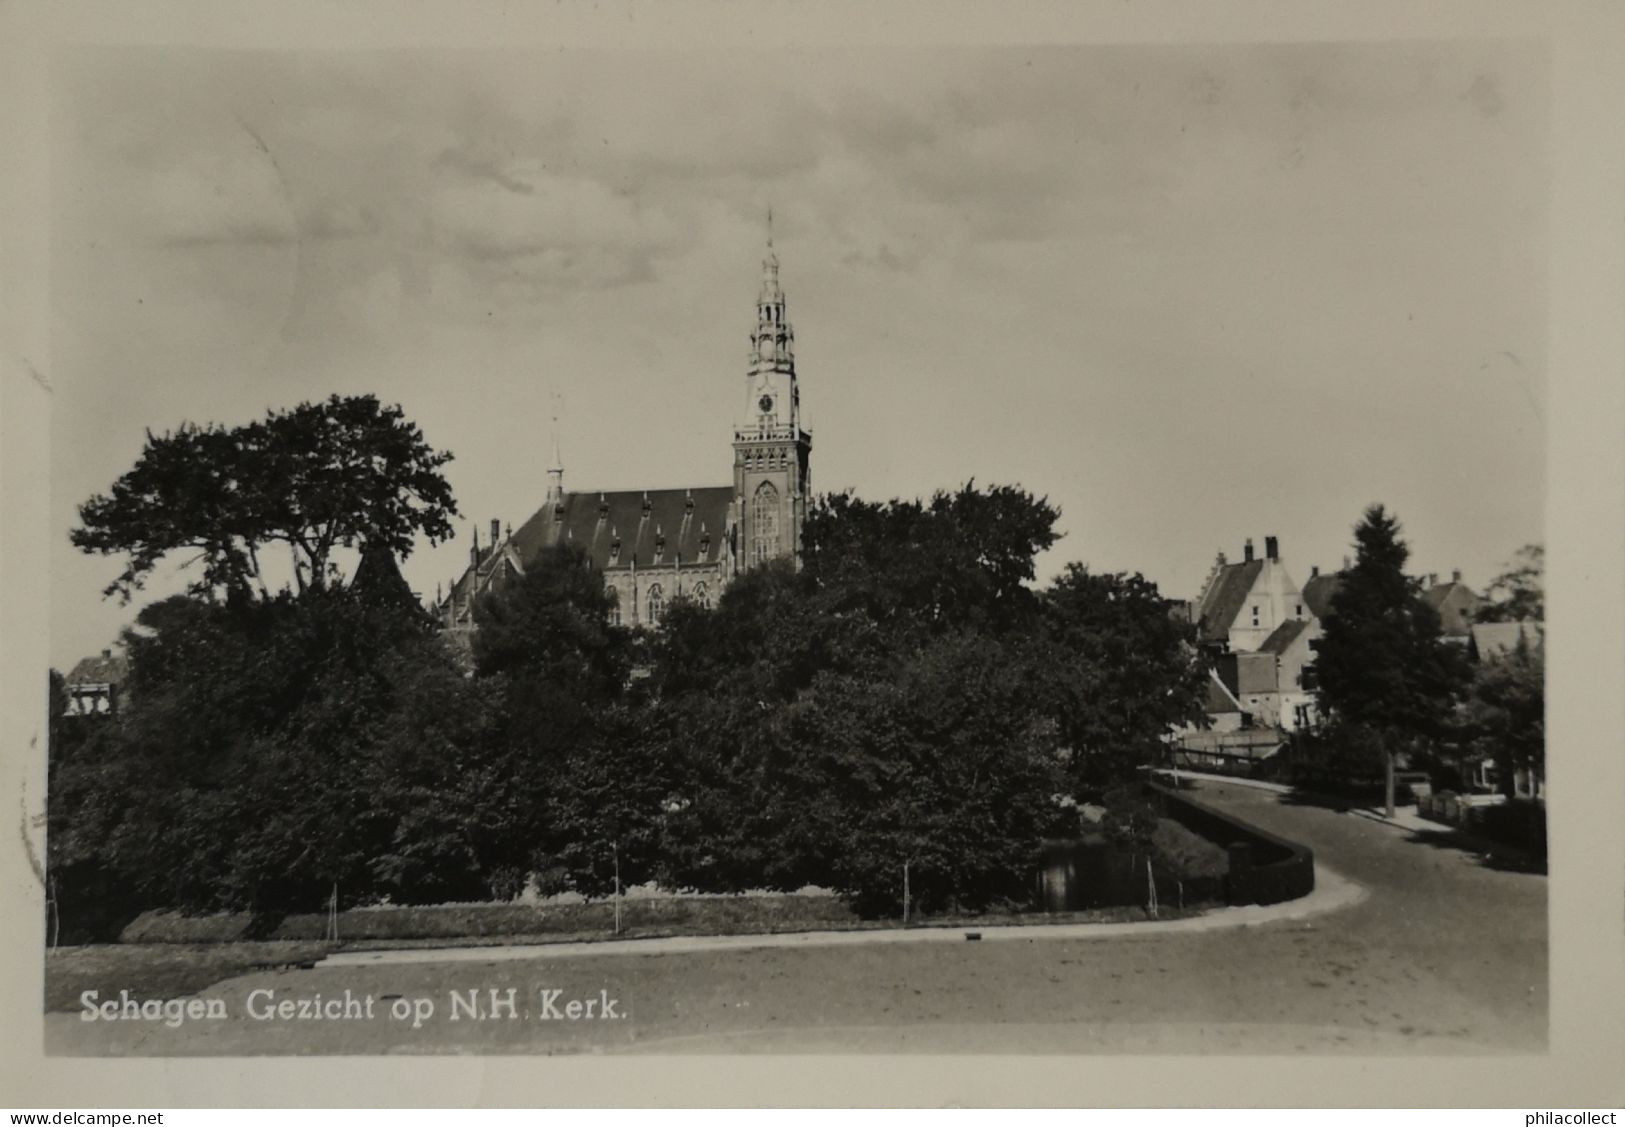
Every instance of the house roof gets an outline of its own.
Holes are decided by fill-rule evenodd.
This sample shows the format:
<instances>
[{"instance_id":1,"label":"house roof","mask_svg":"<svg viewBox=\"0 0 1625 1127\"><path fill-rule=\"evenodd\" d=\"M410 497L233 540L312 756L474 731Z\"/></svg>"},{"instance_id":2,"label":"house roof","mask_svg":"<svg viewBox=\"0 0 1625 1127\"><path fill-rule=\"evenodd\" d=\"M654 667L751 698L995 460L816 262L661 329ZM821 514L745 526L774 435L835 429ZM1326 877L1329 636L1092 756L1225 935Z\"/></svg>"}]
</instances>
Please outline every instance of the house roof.
<instances>
[{"instance_id":1,"label":"house roof","mask_svg":"<svg viewBox=\"0 0 1625 1127\"><path fill-rule=\"evenodd\" d=\"M1236 652L1223 655L1216 666L1219 677L1227 689L1238 699L1248 695L1273 693L1278 690L1278 662L1275 655L1261 652Z\"/></svg>"},{"instance_id":2,"label":"house roof","mask_svg":"<svg viewBox=\"0 0 1625 1127\"><path fill-rule=\"evenodd\" d=\"M1424 600L1436 610L1443 606L1446 601L1454 594L1459 592L1471 601L1477 602L1478 596L1464 584L1452 581L1437 583L1427 588L1423 593Z\"/></svg>"},{"instance_id":3,"label":"house roof","mask_svg":"<svg viewBox=\"0 0 1625 1127\"><path fill-rule=\"evenodd\" d=\"M1210 669L1204 711L1210 715L1218 715L1228 713L1239 713L1243 711L1239 702L1230 692L1220 679L1216 671Z\"/></svg>"},{"instance_id":4,"label":"house roof","mask_svg":"<svg viewBox=\"0 0 1625 1127\"><path fill-rule=\"evenodd\" d=\"M1257 559L1241 563L1222 565L1203 593L1198 614L1199 641L1216 642L1226 639L1252 588L1263 568L1263 561Z\"/></svg>"},{"instance_id":5,"label":"house roof","mask_svg":"<svg viewBox=\"0 0 1625 1127\"><path fill-rule=\"evenodd\" d=\"M81 659L65 678L66 685L103 684L121 684L128 675L128 660L124 656L103 654Z\"/></svg>"},{"instance_id":6,"label":"house roof","mask_svg":"<svg viewBox=\"0 0 1625 1127\"><path fill-rule=\"evenodd\" d=\"M1302 588L1303 601L1316 618L1323 619L1327 617L1330 611L1332 600L1342 584L1342 572L1311 575Z\"/></svg>"},{"instance_id":7,"label":"house roof","mask_svg":"<svg viewBox=\"0 0 1625 1127\"><path fill-rule=\"evenodd\" d=\"M1476 623L1471 628L1471 647L1478 660L1482 661L1507 654L1516 649L1520 636L1527 640L1528 645L1532 648L1540 646L1543 642L1543 623L1525 621L1504 623Z\"/></svg>"},{"instance_id":8,"label":"house roof","mask_svg":"<svg viewBox=\"0 0 1625 1127\"><path fill-rule=\"evenodd\" d=\"M1305 620L1291 619L1281 623L1259 647L1259 652L1269 653L1278 657L1286 653L1291 647L1309 628L1309 623Z\"/></svg>"}]
</instances>

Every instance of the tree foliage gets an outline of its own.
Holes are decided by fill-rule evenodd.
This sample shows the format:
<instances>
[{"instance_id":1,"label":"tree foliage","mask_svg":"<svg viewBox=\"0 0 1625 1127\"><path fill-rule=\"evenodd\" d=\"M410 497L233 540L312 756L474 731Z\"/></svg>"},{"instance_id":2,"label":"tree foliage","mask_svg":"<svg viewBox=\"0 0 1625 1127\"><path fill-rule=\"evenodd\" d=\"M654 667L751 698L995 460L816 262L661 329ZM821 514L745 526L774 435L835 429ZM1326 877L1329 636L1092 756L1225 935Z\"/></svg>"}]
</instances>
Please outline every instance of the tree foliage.
<instances>
[{"instance_id":1,"label":"tree foliage","mask_svg":"<svg viewBox=\"0 0 1625 1127\"><path fill-rule=\"evenodd\" d=\"M140 905L275 913L319 908L337 885L342 903L512 896L529 883L596 896L642 880L711 891L832 887L868 914L900 909L905 863L919 909L977 909L1026 900L1042 839L1076 825L1063 796L1131 778L1171 727L1199 715L1204 672L1185 628L1144 578L1070 569L1044 592L1035 587L1035 555L1056 542L1054 507L1016 488L965 488L920 502L869 503L843 493L817 503L805 529L805 566L778 560L735 578L712 609L676 599L652 635L612 626L605 579L574 546L548 549L476 605L471 676L416 607L394 563L408 530L429 531L451 509L420 481L396 490L288 466L273 489L226 489L212 472L185 479L214 500L160 532L148 518L178 499L162 467L194 442L237 474L273 445L258 429L239 446L222 442L232 431L188 431L150 443L127 488L86 508L102 544L131 546L130 584L177 543L203 547L207 563L199 592L147 606L125 639L131 662L129 708L53 751L52 864L83 904L116 887ZM253 595L256 548L298 526L316 553L353 538L364 550L354 583ZM384 479L411 483L426 458L373 466ZM329 468L360 441L304 443ZM311 503L315 488L346 494L360 516ZM299 416L298 430L326 427L324 408Z\"/></svg>"},{"instance_id":2,"label":"tree foliage","mask_svg":"<svg viewBox=\"0 0 1625 1127\"><path fill-rule=\"evenodd\" d=\"M1208 661L1194 644L1194 627L1172 616L1172 603L1139 574L1092 574L1080 564L1071 564L1044 593L1046 654L1035 670L1036 683L1048 697L1068 751L1074 789L1099 788L1131 776L1137 765L1155 761L1171 729L1203 721Z\"/></svg>"},{"instance_id":3,"label":"tree foliage","mask_svg":"<svg viewBox=\"0 0 1625 1127\"><path fill-rule=\"evenodd\" d=\"M194 594L222 594L235 600L271 596L260 556L268 544L285 543L294 551L296 587L321 589L329 585L332 553L338 547L362 547L406 558L420 533L435 543L451 537L456 505L440 469L452 456L432 449L398 406L381 406L375 396L335 397L268 413L265 419L237 427L185 425L173 432L149 437L134 467L114 482L108 494L94 496L79 507L81 526L71 531L72 542L86 553L127 556L126 567L104 592L129 599L154 569L174 552L191 551L203 567L190 589Z\"/></svg>"},{"instance_id":4,"label":"tree foliage","mask_svg":"<svg viewBox=\"0 0 1625 1127\"><path fill-rule=\"evenodd\" d=\"M567 889L600 896L612 886L614 857L625 848L627 877L643 879L650 866L659 800L658 757L651 753L637 714L626 701L633 651L631 631L610 624L612 600L600 573L590 569L585 551L572 544L543 550L518 580L484 596L477 605L474 656L477 679L499 685L507 705L500 724L501 787L513 807L510 845L503 853L503 863L515 870L539 873L548 891Z\"/></svg>"},{"instance_id":5,"label":"tree foliage","mask_svg":"<svg viewBox=\"0 0 1625 1127\"><path fill-rule=\"evenodd\" d=\"M1469 670L1460 649L1442 643L1440 617L1423 599L1419 582L1404 575L1408 554L1398 521L1379 504L1368 509L1355 531L1356 557L1332 600L1332 612L1325 621L1317 661L1320 708L1335 725L1370 732L1389 753L1421 741L1441 737L1448 729L1454 705L1465 690Z\"/></svg>"},{"instance_id":6,"label":"tree foliage","mask_svg":"<svg viewBox=\"0 0 1625 1127\"><path fill-rule=\"evenodd\" d=\"M336 884L346 903L389 898L404 901L487 894L480 820L467 817L493 796L476 790L491 746L490 729L500 704L488 685L472 684L456 669L449 652L415 615L364 603L341 589L233 606L178 596L145 609L124 639L131 663L129 704L71 756L55 754L51 810L51 865L72 887L110 878L146 906L247 910L265 914L319 908Z\"/></svg>"},{"instance_id":7,"label":"tree foliage","mask_svg":"<svg viewBox=\"0 0 1625 1127\"><path fill-rule=\"evenodd\" d=\"M1463 733L1475 754L1496 760L1501 787L1510 795L1515 781L1515 771L1528 771L1541 778L1545 772L1545 680L1544 647L1521 636L1514 650L1491 658L1479 665L1462 710Z\"/></svg>"},{"instance_id":8,"label":"tree foliage","mask_svg":"<svg viewBox=\"0 0 1625 1127\"><path fill-rule=\"evenodd\" d=\"M1544 617L1544 547L1540 544L1528 544L1518 550L1503 572L1489 584L1484 602L1476 615L1478 622L1542 621Z\"/></svg>"},{"instance_id":9,"label":"tree foliage","mask_svg":"<svg viewBox=\"0 0 1625 1127\"><path fill-rule=\"evenodd\" d=\"M1037 554L1055 544L1058 509L1012 485L978 490L972 481L953 493L939 492L928 502L894 500L884 503L864 502L848 492L827 496L809 512L803 533L805 571L814 587L834 597L828 603L832 612L861 612L879 625L925 632L968 628L1000 633L1030 620L1038 605L1032 586Z\"/></svg>"}]
</instances>

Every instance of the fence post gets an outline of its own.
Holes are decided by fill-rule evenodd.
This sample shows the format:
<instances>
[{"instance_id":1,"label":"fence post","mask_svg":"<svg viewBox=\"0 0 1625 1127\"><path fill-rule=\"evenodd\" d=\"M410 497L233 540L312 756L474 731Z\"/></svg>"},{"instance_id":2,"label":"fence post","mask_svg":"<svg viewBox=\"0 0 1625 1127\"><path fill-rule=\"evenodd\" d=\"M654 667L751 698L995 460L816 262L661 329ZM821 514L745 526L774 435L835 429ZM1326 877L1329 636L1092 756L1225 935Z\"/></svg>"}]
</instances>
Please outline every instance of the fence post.
<instances>
[{"instance_id":1,"label":"fence post","mask_svg":"<svg viewBox=\"0 0 1625 1127\"><path fill-rule=\"evenodd\" d=\"M903 867L903 921L905 925L909 922L910 911L910 869L909 862L905 860Z\"/></svg>"},{"instance_id":2,"label":"fence post","mask_svg":"<svg viewBox=\"0 0 1625 1127\"><path fill-rule=\"evenodd\" d=\"M621 931L621 887L618 858L618 843L612 843L612 853L614 868L614 934L619 935Z\"/></svg>"}]
</instances>

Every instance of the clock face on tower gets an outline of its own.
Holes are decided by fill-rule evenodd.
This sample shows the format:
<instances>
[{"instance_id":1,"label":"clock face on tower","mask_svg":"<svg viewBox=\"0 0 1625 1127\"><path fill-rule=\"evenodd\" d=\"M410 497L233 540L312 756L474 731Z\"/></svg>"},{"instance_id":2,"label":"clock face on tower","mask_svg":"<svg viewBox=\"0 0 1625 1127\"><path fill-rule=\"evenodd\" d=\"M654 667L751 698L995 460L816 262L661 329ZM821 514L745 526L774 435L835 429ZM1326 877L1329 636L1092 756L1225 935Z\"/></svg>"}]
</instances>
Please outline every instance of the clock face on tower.
<instances>
[{"instance_id":1,"label":"clock face on tower","mask_svg":"<svg viewBox=\"0 0 1625 1127\"><path fill-rule=\"evenodd\" d=\"M773 411L774 401L771 395L765 394L760 397L758 402L758 406L762 414L769 414Z\"/></svg>"}]
</instances>

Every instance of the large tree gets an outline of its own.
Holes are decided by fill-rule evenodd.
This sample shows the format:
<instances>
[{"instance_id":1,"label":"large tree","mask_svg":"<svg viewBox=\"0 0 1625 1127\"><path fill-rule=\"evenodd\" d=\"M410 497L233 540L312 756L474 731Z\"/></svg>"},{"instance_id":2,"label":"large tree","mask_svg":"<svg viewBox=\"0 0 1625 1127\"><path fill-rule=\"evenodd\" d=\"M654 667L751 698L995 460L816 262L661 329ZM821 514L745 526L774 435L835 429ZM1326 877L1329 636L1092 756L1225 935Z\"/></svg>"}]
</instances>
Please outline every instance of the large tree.
<instances>
[{"instance_id":1,"label":"large tree","mask_svg":"<svg viewBox=\"0 0 1625 1127\"><path fill-rule=\"evenodd\" d=\"M1544 646L1521 635L1516 646L1507 653L1491 657L1477 668L1468 698L1462 710L1464 734L1478 753L1496 760L1502 792L1513 795L1518 770L1531 775L1531 791L1545 769Z\"/></svg>"},{"instance_id":2,"label":"large tree","mask_svg":"<svg viewBox=\"0 0 1625 1127\"><path fill-rule=\"evenodd\" d=\"M137 907L250 910L265 916L320 907L336 885L346 904L388 898L405 902L485 895L503 858L492 847L524 834L500 799L506 785L495 734L501 687L464 678L446 647L411 608L375 605L340 589L245 603L218 603L180 595L144 609L124 638L131 664L127 703L79 747L53 748L49 861L66 910L96 912L108 890Z\"/></svg>"},{"instance_id":3,"label":"large tree","mask_svg":"<svg viewBox=\"0 0 1625 1127\"><path fill-rule=\"evenodd\" d=\"M1036 553L1054 542L1055 509L1016 488L966 488L925 501L870 503L842 493L818 503L807 523L805 565L755 568L728 587L715 609L673 608L655 639L651 689L675 776L664 821L670 876L680 883L720 890L817 884L840 889L865 913L900 907L903 867L909 865L917 904L979 906L1027 895L1026 867L1060 811L1054 799L1067 789L1055 725L1039 687L1043 603L1031 584Z\"/></svg>"},{"instance_id":4,"label":"large tree","mask_svg":"<svg viewBox=\"0 0 1625 1127\"><path fill-rule=\"evenodd\" d=\"M1080 564L1070 564L1044 593L1046 658L1035 669L1035 687L1045 694L1069 753L1074 788L1100 788L1131 779L1137 766L1158 759L1173 728L1202 721L1208 665L1201 651L1194 644L1194 628L1171 613L1171 602L1139 574L1093 574Z\"/></svg>"},{"instance_id":5,"label":"large tree","mask_svg":"<svg viewBox=\"0 0 1625 1127\"><path fill-rule=\"evenodd\" d=\"M398 406L382 406L374 396L334 397L268 413L265 419L235 428L189 425L148 439L134 466L103 495L95 495L79 507L81 526L70 533L73 543L87 553L128 556L126 567L104 592L128 599L163 560L180 551L195 554L183 563L202 562L201 572L189 589L196 594L223 594L236 601L270 595L262 555L269 544L282 543L292 549L294 584L300 591L328 586L335 548L356 547L405 559L420 533L434 543L450 538L457 509L441 468L452 455L432 449Z\"/></svg>"},{"instance_id":6,"label":"large tree","mask_svg":"<svg viewBox=\"0 0 1625 1127\"><path fill-rule=\"evenodd\" d=\"M928 633L960 628L985 629L998 632L1029 621L1037 612L1038 598L1032 587L1036 556L1057 542L1058 509L1013 485L978 489L971 481L957 491L936 493L929 502L894 500L883 503L865 502L846 492L825 497L811 509L803 531L804 567L813 585L828 597L832 611L861 611L881 625Z\"/></svg>"},{"instance_id":7,"label":"large tree","mask_svg":"<svg viewBox=\"0 0 1625 1127\"><path fill-rule=\"evenodd\" d=\"M538 874L549 891L568 889L596 896L611 887L615 852L625 850L627 879L644 880L659 812L658 771L643 751L639 715L625 703L632 669L632 632L611 622L612 597L582 548L572 544L547 548L526 565L523 575L481 598L476 606L473 654L477 681L501 685L506 706L500 743L501 780L496 792L511 833L499 847L508 868Z\"/></svg>"},{"instance_id":8,"label":"large tree","mask_svg":"<svg viewBox=\"0 0 1625 1127\"><path fill-rule=\"evenodd\" d=\"M1319 706L1348 744L1375 744L1384 767L1386 808L1393 814L1395 755L1442 737L1448 730L1456 703L1465 691L1469 672L1461 650L1442 641L1439 615L1422 597L1420 581L1404 574L1410 550L1401 537L1400 523L1380 505L1369 507L1355 530L1356 558L1332 600L1318 652Z\"/></svg>"}]
</instances>

